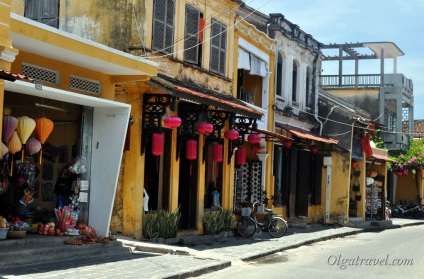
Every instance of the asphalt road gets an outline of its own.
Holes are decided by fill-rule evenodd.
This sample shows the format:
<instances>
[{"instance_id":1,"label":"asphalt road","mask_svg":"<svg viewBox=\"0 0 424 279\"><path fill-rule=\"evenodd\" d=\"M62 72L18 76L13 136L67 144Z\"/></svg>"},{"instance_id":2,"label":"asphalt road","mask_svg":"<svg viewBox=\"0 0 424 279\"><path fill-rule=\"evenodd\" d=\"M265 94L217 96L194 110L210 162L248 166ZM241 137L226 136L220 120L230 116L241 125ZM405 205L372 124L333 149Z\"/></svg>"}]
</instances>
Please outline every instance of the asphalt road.
<instances>
[{"instance_id":1,"label":"asphalt road","mask_svg":"<svg viewBox=\"0 0 424 279\"><path fill-rule=\"evenodd\" d=\"M325 241L282 252L250 262L239 262L235 265L220 271L201 276L200 278L230 278L234 279L265 278L370 278L424 278L424 225L391 230L387 230L379 233L364 233Z\"/></svg>"}]
</instances>

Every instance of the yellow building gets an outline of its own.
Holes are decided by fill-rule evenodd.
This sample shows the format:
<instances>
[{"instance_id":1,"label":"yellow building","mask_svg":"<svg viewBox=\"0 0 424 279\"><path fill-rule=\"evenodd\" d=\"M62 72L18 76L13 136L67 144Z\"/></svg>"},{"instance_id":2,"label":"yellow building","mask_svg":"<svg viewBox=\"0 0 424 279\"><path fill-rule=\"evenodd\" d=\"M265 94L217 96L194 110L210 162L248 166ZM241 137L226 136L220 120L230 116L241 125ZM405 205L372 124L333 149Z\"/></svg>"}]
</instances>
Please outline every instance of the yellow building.
<instances>
[{"instance_id":1,"label":"yellow building","mask_svg":"<svg viewBox=\"0 0 424 279\"><path fill-rule=\"evenodd\" d=\"M115 100L115 88L122 83L145 81L157 73L157 63L140 58L71 34L58 27L63 26L67 15L65 1L51 1L52 6L48 7L42 6L43 1L33 1L31 6L25 6L26 1L1 0L0 5L0 87L2 118L16 118L24 116L34 119L46 117L54 122L54 128L47 141L42 144L43 158L39 161L37 157L40 153L32 155L27 148L20 159L27 158L24 162L18 160L20 152L8 141L3 144L13 148L7 157L3 157L2 163L12 168L12 162L27 167L26 162L33 163L40 173L35 180L27 183L13 182L13 176L10 180L13 187L7 188L7 202L1 204L10 206L9 212L1 211L9 216L17 215L32 222L44 222L49 219L55 207L61 206L54 192L56 181L64 175L69 175L68 179L73 179L80 203L79 221L94 227L98 235L105 236L109 235L109 227L129 119L132 114L130 105ZM20 196L25 192L34 197L23 208L19 203ZM37 219L38 215L46 213L41 219ZM24 138L20 136L21 143L25 144ZM65 196L64 204L69 196ZM19 168L14 173L19 174Z\"/></svg>"}]
</instances>

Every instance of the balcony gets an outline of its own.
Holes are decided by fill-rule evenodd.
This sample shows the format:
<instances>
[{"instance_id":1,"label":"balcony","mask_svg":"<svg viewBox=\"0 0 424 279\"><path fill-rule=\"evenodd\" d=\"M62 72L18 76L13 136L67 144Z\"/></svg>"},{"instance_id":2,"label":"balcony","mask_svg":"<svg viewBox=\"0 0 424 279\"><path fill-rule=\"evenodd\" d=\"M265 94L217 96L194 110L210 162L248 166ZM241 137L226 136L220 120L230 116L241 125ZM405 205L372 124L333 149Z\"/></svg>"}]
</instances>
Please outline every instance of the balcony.
<instances>
[{"instance_id":1,"label":"balcony","mask_svg":"<svg viewBox=\"0 0 424 279\"><path fill-rule=\"evenodd\" d=\"M342 75L341 80L339 75L323 75L319 78L321 78L321 85L324 89L335 88L379 88L381 84L381 76L378 74L367 74L357 75L351 74L353 75ZM388 86L388 84L385 85Z\"/></svg>"}]
</instances>

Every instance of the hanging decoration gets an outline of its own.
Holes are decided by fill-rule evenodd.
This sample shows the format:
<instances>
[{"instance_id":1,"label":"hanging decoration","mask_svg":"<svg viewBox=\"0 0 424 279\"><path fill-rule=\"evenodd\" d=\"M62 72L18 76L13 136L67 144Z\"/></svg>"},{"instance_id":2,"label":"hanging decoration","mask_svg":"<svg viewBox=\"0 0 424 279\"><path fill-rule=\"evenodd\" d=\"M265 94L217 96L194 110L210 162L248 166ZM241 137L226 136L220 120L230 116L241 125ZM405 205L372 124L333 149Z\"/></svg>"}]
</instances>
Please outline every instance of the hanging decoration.
<instances>
[{"instance_id":1,"label":"hanging decoration","mask_svg":"<svg viewBox=\"0 0 424 279\"><path fill-rule=\"evenodd\" d=\"M199 123L197 127L197 131L202 134L208 134L212 132L213 130L213 125L210 123L206 122L202 122L200 123Z\"/></svg>"},{"instance_id":2,"label":"hanging decoration","mask_svg":"<svg viewBox=\"0 0 424 279\"><path fill-rule=\"evenodd\" d=\"M360 139L360 143L363 150L364 151L367 158L368 159L370 159L373 154L372 148L370 144L370 135L369 133L365 133L367 134L362 138Z\"/></svg>"},{"instance_id":3,"label":"hanging decoration","mask_svg":"<svg viewBox=\"0 0 424 279\"><path fill-rule=\"evenodd\" d=\"M9 151L8 147L3 143L2 142L1 151L0 157L2 157L8 153Z\"/></svg>"},{"instance_id":4,"label":"hanging decoration","mask_svg":"<svg viewBox=\"0 0 424 279\"><path fill-rule=\"evenodd\" d=\"M7 143L10 139L13 133L16 129L18 122L17 118L16 118L12 116L6 115L4 116L3 117L2 135L2 139L4 143Z\"/></svg>"},{"instance_id":5,"label":"hanging decoration","mask_svg":"<svg viewBox=\"0 0 424 279\"><path fill-rule=\"evenodd\" d=\"M164 126L168 127L166 128L171 128L171 129L180 127L182 122L181 118L177 116L167 116L164 120Z\"/></svg>"},{"instance_id":6,"label":"hanging decoration","mask_svg":"<svg viewBox=\"0 0 424 279\"><path fill-rule=\"evenodd\" d=\"M163 134L159 133L154 133L152 136L152 154L156 156L157 156L156 161L156 168L158 174L158 165L159 155L160 157L163 153L163 146L164 138Z\"/></svg>"},{"instance_id":7,"label":"hanging decoration","mask_svg":"<svg viewBox=\"0 0 424 279\"><path fill-rule=\"evenodd\" d=\"M31 156L36 153L38 153L41 149L41 145L40 141L33 137L30 137L28 140L26 145L25 146L25 152Z\"/></svg>"},{"instance_id":8,"label":"hanging decoration","mask_svg":"<svg viewBox=\"0 0 424 279\"><path fill-rule=\"evenodd\" d=\"M231 140L235 140L239 137L239 133L238 131L234 129L229 129L231 130L227 130L224 134L224 137L228 140L233 141Z\"/></svg>"},{"instance_id":9,"label":"hanging decoration","mask_svg":"<svg viewBox=\"0 0 424 279\"><path fill-rule=\"evenodd\" d=\"M256 143L251 146L251 151L256 154L257 153L261 152L262 149L259 143Z\"/></svg>"},{"instance_id":10,"label":"hanging decoration","mask_svg":"<svg viewBox=\"0 0 424 279\"><path fill-rule=\"evenodd\" d=\"M352 169L356 169L356 168L358 164L358 162L353 160L352 161L351 163Z\"/></svg>"},{"instance_id":11,"label":"hanging decoration","mask_svg":"<svg viewBox=\"0 0 424 279\"><path fill-rule=\"evenodd\" d=\"M34 130L34 134L41 144L42 146L46 141L47 139L50 135L54 128L54 124L52 120L45 118L47 117L41 117L36 119L35 120L36 126ZM42 163L42 148L40 154L40 158L39 162L41 166Z\"/></svg>"},{"instance_id":12,"label":"hanging decoration","mask_svg":"<svg viewBox=\"0 0 424 279\"><path fill-rule=\"evenodd\" d=\"M34 130L36 125L35 121L33 119L26 116L22 116L18 118L17 132L23 146L24 145L25 145L28 139ZM22 163L24 160L24 149L22 149Z\"/></svg>"},{"instance_id":13,"label":"hanging decoration","mask_svg":"<svg viewBox=\"0 0 424 279\"><path fill-rule=\"evenodd\" d=\"M186 143L186 158L191 161L190 164L190 177L192 174L192 161L196 159L197 157L197 141L193 139L189 139Z\"/></svg>"},{"instance_id":14,"label":"hanging decoration","mask_svg":"<svg viewBox=\"0 0 424 279\"><path fill-rule=\"evenodd\" d=\"M213 161L217 163L222 162L223 158L222 154L223 148L222 144L216 143L214 144L213 145Z\"/></svg>"},{"instance_id":15,"label":"hanging decoration","mask_svg":"<svg viewBox=\"0 0 424 279\"><path fill-rule=\"evenodd\" d=\"M291 147L293 143L293 141L291 140L283 140L283 144L285 148L286 146L286 156L288 156L288 149L291 148Z\"/></svg>"},{"instance_id":16,"label":"hanging decoration","mask_svg":"<svg viewBox=\"0 0 424 279\"><path fill-rule=\"evenodd\" d=\"M260 134L249 134L248 138L248 142L252 144L256 144L261 142L261 138Z\"/></svg>"},{"instance_id":17,"label":"hanging decoration","mask_svg":"<svg viewBox=\"0 0 424 279\"><path fill-rule=\"evenodd\" d=\"M311 145L310 147L310 151L314 154L316 154L318 151L318 147L315 145Z\"/></svg>"},{"instance_id":18,"label":"hanging decoration","mask_svg":"<svg viewBox=\"0 0 424 279\"><path fill-rule=\"evenodd\" d=\"M10 176L14 175L13 174L13 155L17 152L19 152L22 148L22 144L16 131L14 131L10 139L7 144L7 148L9 149L9 152L12 156L12 161L10 171Z\"/></svg>"},{"instance_id":19,"label":"hanging decoration","mask_svg":"<svg viewBox=\"0 0 424 279\"><path fill-rule=\"evenodd\" d=\"M241 166L246 164L246 149L242 147L239 147L236 152L236 161L237 165Z\"/></svg>"}]
</instances>

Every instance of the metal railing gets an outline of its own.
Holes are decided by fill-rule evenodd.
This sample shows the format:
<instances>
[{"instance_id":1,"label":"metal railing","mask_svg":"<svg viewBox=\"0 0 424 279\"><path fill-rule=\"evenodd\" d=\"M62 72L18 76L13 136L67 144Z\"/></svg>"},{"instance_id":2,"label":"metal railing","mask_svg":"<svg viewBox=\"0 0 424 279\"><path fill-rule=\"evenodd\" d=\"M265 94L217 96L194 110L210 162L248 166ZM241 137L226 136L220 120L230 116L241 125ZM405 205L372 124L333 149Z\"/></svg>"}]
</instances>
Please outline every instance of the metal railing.
<instances>
[{"instance_id":1,"label":"metal railing","mask_svg":"<svg viewBox=\"0 0 424 279\"><path fill-rule=\"evenodd\" d=\"M342 75L341 80L339 75L322 75L320 78L322 87L332 88L339 87L349 87L353 88L360 87L381 87L381 76L377 74L363 74L361 75Z\"/></svg>"}]
</instances>

